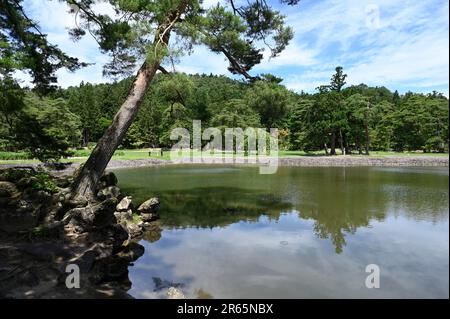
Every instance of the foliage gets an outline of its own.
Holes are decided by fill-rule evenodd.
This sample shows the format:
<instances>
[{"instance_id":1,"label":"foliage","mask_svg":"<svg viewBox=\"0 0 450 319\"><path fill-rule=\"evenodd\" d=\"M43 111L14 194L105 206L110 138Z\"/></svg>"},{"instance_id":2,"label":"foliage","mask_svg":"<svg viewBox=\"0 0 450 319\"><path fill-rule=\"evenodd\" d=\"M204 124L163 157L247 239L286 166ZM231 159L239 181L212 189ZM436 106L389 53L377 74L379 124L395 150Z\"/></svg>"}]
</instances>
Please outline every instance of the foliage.
<instances>
[{"instance_id":1,"label":"foliage","mask_svg":"<svg viewBox=\"0 0 450 319\"><path fill-rule=\"evenodd\" d=\"M33 157L45 162L57 160L61 157L71 155L67 151L69 146L78 144L80 132L78 128L80 124L78 116L69 111L65 102L63 99L52 100L47 98L43 99L30 94L26 98L26 107L18 117L18 122L15 127L15 143L17 143L18 147L31 153Z\"/></svg>"},{"instance_id":2,"label":"foliage","mask_svg":"<svg viewBox=\"0 0 450 319\"><path fill-rule=\"evenodd\" d=\"M170 147L173 142L169 137L173 127L184 127L191 130L193 118L202 120L202 127L216 126L222 129L226 127L277 127L283 136L280 148L314 152L331 146L331 134L335 131L336 145L339 146L339 129L342 134L347 152L360 152L366 145L366 125L369 132L370 150L383 150L441 152L448 150L448 100L437 92L426 95L412 93L400 95L383 87L370 87L364 84L342 88L340 92L327 90L313 94L294 94L276 81L257 81L249 83L230 79L224 76L175 74L171 75L158 74L120 148ZM39 156L44 159L68 155L68 148L91 147L112 120L131 83L130 78L115 83L94 85L86 83L60 91L54 98L40 98L24 89L20 89L11 82L3 87L11 87L14 96L24 96L16 110L13 103L4 105L0 114L3 128L0 132L4 152L0 153L1 159L23 159ZM72 156L89 156L90 150L74 150ZM5 96L11 93L5 88L0 96ZM5 114L13 125L10 130ZM13 152L21 149L26 151L19 154ZM115 155L119 157L122 151L116 151ZM39 145L40 149L34 149L33 145ZM40 150L48 147L51 151Z\"/></svg>"},{"instance_id":3,"label":"foliage","mask_svg":"<svg viewBox=\"0 0 450 319\"><path fill-rule=\"evenodd\" d=\"M9 141L5 147L6 151L22 150L30 154L32 158L37 158L42 161L53 161L58 159L62 156L69 156L67 150L70 146L79 144L79 132L78 128L80 124L78 116L70 112L67 107L65 100L61 98L55 99L45 98L41 98L32 93L19 88L14 85L4 85L0 97L5 102L0 110L1 121L5 124L0 136L3 139ZM0 81L0 85L10 81L7 77L6 79ZM15 98L8 98L13 95Z\"/></svg>"},{"instance_id":4,"label":"foliage","mask_svg":"<svg viewBox=\"0 0 450 319\"><path fill-rule=\"evenodd\" d=\"M26 71L31 75L34 86L34 90L40 94L45 94L56 88L54 84L57 80L55 73L59 68L66 68L71 71L87 65L75 58L68 56L56 46L51 44L47 40L47 36L41 32L37 23L28 18L23 8L22 0L2 0L0 3L0 74L5 75L11 74L15 70L22 70Z\"/></svg>"}]
</instances>

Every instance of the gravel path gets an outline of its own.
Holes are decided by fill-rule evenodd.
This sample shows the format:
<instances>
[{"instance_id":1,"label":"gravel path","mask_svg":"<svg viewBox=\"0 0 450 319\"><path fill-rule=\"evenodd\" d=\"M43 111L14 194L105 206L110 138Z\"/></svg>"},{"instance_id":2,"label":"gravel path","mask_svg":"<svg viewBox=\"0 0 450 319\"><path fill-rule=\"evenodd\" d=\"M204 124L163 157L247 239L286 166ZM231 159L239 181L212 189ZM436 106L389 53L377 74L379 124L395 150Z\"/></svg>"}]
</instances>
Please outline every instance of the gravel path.
<instances>
[{"instance_id":1,"label":"gravel path","mask_svg":"<svg viewBox=\"0 0 450 319\"><path fill-rule=\"evenodd\" d=\"M278 158L278 166L296 166L319 167L336 167L359 166L419 166L423 167L428 166L434 166L449 167L449 157L439 156L389 156L379 157L347 156L285 156ZM144 167L159 165L172 165L177 163L160 159L149 158L147 159L125 160L111 160L106 169L114 169ZM40 164L0 164L0 168L17 167L35 167ZM67 163L68 165L64 170L58 171L62 174L71 172L78 167L79 163ZM209 164L207 163L198 163L201 164ZM226 165L231 165L227 163Z\"/></svg>"}]
</instances>

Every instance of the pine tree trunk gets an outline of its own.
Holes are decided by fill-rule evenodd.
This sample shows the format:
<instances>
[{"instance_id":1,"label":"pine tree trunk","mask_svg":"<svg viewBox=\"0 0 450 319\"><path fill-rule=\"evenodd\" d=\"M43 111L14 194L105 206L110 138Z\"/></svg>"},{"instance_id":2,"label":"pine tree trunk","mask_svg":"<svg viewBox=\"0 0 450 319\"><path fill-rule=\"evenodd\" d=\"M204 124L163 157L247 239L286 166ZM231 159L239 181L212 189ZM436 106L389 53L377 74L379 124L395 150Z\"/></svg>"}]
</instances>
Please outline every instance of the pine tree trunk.
<instances>
[{"instance_id":1,"label":"pine tree trunk","mask_svg":"<svg viewBox=\"0 0 450 319\"><path fill-rule=\"evenodd\" d=\"M365 151L365 155L369 155L370 142L370 138L369 129L367 124L366 122L365 129L366 140Z\"/></svg>"},{"instance_id":2,"label":"pine tree trunk","mask_svg":"<svg viewBox=\"0 0 450 319\"><path fill-rule=\"evenodd\" d=\"M362 152L360 144L359 138L357 135L356 140L355 144L356 142L356 147L358 151L358 154L361 155L362 155Z\"/></svg>"},{"instance_id":3,"label":"pine tree trunk","mask_svg":"<svg viewBox=\"0 0 450 319\"><path fill-rule=\"evenodd\" d=\"M344 145L342 130L340 128L339 130L339 139L341 151L342 155L346 155Z\"/></svg>"},{"instance_id":4,"label":"pine tree trunk","mask_svg":"<svg viewBox=\"0 0 450 319\"><path fill-rule=\"evenodd\" d=\"M334 131L331 135L331 142L330 140L331 146L330 155L336 155L336 151L335 147L336 135Z\"/></svg>"},{"instance_id":5,"label":"pine tree trunk","mask_svg":"<svg viewBox=\"0 0 450 319\"><path fill-rule=\"evenodd\" d=\"M347 137L346 139L344 135L344 140L345 154L351 154L351 150Z\"/></svg>"},{"instance_id":6,"label":"pine tree trunk","mask_svg":"<svg viewBox=\"0 0 450 319\"><path fill-rule=\"evenodd\" d=\"M82 145L80 146L84 147L88 146L89 138L89 130L88 128L84 128L83 130Z\"/></svg>"},{"instance_id":7,"label":"pine tree trunk","mask_svg":"<svg viewBox=\"0 0 450 319\"><path fill-rule=\"evenodd\" d=\"M81 171L77 176L73 186L73 192L90 198L94 198L95 187L98 181L115 151L122 141L127 131L137 114L146 92L158 68L159 63L154 63L148 67L145 63L139 71L125 102L124 102L115 116L112 123L108 128L100 139Z\"/></svg>"},{"instance_id":8,"label":"pine tree trunk","mask_svg":"<svg viewBox=\"0 0 450 319\"><path fill-rule=\"evenodd\" d=\"M111 125L108 128L98 142L96 146L80 172L76 177L72 187L72 193L85 196L89 199L95 198L95 190L97 182L102 175L114 152L121 143L138 112L141 104L150 85L160 65L161 57L157 57L151 62L145 62L139 70L125 101L116 114ZM171 29L174 23L185 10L186 5L182 3L178 9L168 15L167 21L158 27L155 34L154 46L167 46L169 41Z\"/></svg>"},{"instance_id":9,"label":"pine tree trunk","mask_svg":"<svg viewBox=\"0 0 450 319\"><path fill-rule=\"evenodd\" d=\"M370 142L369 125L368 118L369 104L368 102L367 108L365 114L365 134L366 136L365 155L369 155Z\"/></svg>"}]
</instances>

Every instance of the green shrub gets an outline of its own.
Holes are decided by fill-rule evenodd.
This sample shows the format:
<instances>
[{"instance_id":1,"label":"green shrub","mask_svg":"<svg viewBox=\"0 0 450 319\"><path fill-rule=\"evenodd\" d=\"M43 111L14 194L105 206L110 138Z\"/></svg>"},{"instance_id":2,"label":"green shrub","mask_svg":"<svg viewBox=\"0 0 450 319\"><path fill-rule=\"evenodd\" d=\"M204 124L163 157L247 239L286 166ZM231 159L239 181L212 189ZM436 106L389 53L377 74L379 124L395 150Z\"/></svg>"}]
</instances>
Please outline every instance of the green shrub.
<instances>
[{"instance_id":1,"label":"green shrub","mask_svg":"<svg viewBox=\"0 0 450 319\"><path fill-rule=\"evenodd\" d=\"M42 190L51 193L55 193L59 191L57 184L53 180L51 175L41 169L34 170L30 169L23 169L12 168L8 169L0 171L0 180L4 180L12 182L17 182L23 178L33 177L36 179L31 186L32 188L38 190Z\"/></svg>"},{"instance_id":2,"label":"green shrub","mask_svg":"<svg viewBox=\"0 0 450 319\"><path fill-rule=\"evenodd\" d=\"M36 171L38 172L32 175L37 178L37 182L32 185L32 188L38 190L42 190L50 193L54 193L58 192L58 187L51 177L47 172L41 171Z\"/></svg>"}]
</instances>

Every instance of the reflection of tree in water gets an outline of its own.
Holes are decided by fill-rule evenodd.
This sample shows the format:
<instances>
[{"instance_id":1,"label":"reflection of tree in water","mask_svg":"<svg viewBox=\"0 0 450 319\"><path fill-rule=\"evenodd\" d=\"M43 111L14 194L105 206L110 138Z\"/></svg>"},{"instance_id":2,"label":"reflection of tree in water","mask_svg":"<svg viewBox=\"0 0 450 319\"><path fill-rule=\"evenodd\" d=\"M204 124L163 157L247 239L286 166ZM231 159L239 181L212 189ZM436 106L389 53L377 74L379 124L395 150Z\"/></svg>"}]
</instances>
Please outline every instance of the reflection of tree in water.
<instances>
[{"instance_id":1,"label":"reflection of tree in water","mask_svg":"<svg viewBox=\"0 0 450 319\"><path fill-rule=\"evenodd\" d=\"M354 194L348 192L343 188L335 188L335 184L327 186L319 184L314 185L308 184L308 189L312 191L306 204L302 203L301 198L299 205L294 205L286 199L262 192L245 190L237 188L201 188L179 191L165 192L161 197L161 220L164 225L170 227L197 227L202 228L223 227L241 221L257 221L263 214L271 220L278 220L282 212L289 212L295 208L299 210L301 219L315 219L313 230L317 237L325 239L330 238L335 248L337 253L341 253L346 244L345 235L355 233L358 227L367 227L371 219L384 219L385 213L376 213L384 210L381 193L375 193L367 194L358 200L354 198ZM336 199L332 202L330 198ZM307 204L313 202L312 206Z\"/></svg>"},{"instance_id":2,"label":"reflection of tree in water","mask_svg":"<svg viewBox=\"0 0 450 319\"><path fill-rule=\"evenodd\" d=\"M303 194L295 207L300 213L301 218L314 220L314 232L320 238L330 238L335 247L337 253L341 253L346 243L345 234L355 234L359 227L370 227L370 222L375 220L380 221L384 220L386 216L398 212L409 218L420 219L425 216L427 220L438 220L448 215L448 192L445 192L448 177L431 174L412 174L404 173L396 174L386 171L374 171L366 168L354 169L316 170L313 181L306 178L296 180L299 194Z\"/></svg>"},{"instance_id":3,"label":"reflection of tree in water","mask_svg":"<svg viewBox=\"0 0 450 319\"><path fill-rule=\"evenodd\" d=\"M159 277L152 277L152 278L154 285L154 291L159 291L172 287L176 288L180 288L184 287L184 283L177 283L167 280L163 279Z\"/></svg>"},{"instance_id":4,"label":"reflection of tree in water","mask_svg":"<svg viewBox=\"0 0 450 319\"><path fill-rule=\"evenodd\" d=\"M448 175L441 175L426 172L414 173L400 171L396 173L388 170L379 170L367 168L318 168L298 169L280 168L276 176L272 179L269 186L258 180L261 176L253 175L246 178L263 189L259 191L245 187L246 180L236 179L236 185L241 187L202 187L174 190L166 190L157 194L161 200L161 223L166 227L195 227L202 228L223 227L241 221L257 221L263 215L272 220L278 220L282 212L297 210L300 218L314 221L313 230L317 237L331 240L337 253L341 253L346 244L346 234L355 234L359 227L370 227L370 222L374 220L383 221L387 215L401 214L409 218L437 221L448 218ZM158 240L162 234L157 230L151 234L145 234L145 239L151 242Z\"/></svg>"},{"instance_id":5,"label":"reflection of tree in water","mask_svg":"<svg viewBox=\"0 0 450 319\"><path fill-rule=\"evenodd\" d=\"M301 218L314 220L313 230L318 238L327 239L329 238L335 247L336 253L341 253L346 244L345 236L348 234L355 234L358 228L363 227L368 227L371 220L384 220L386 213L386 205L387 201L386 194L371 186L371 178L366 175L368 170L358 171L356 175L351 172L346 174L345 169L340 170L327 170L317 171L317 175L313 184L304 179L298 186L301 192L306 193L296 206L300 213Z\"/></svg>"},{"instance_id":6,"label":"reflection of tree in water","mask_svg":"<svg viewBox=\"0 0 450 319\"><path fill-rule=\"evenodd\" d=\"M276 196L262 192L237 188L197 188L186 190L174 191L166 192L160 195L161 205L160 215L162 224L169 227L197 227L202 228L223 227L241 221L257 221L261 215L267 216L271 219L278 220L281 213L292 209L292 204Z\"/></svg>"},{"instance_id":7,"label":"reflection of tree in water","mask_svg":"<svg viewBox=\"0 0 450 319\"><path fill-rule=\"evenodd\" d=\"M159 221L152 221L148 227L147 225L145 232L142 234L141 238L145 240L150 243L152 243L158 241L161 237L162 230L161 225Z\"/></svg>"}]
</instances>

